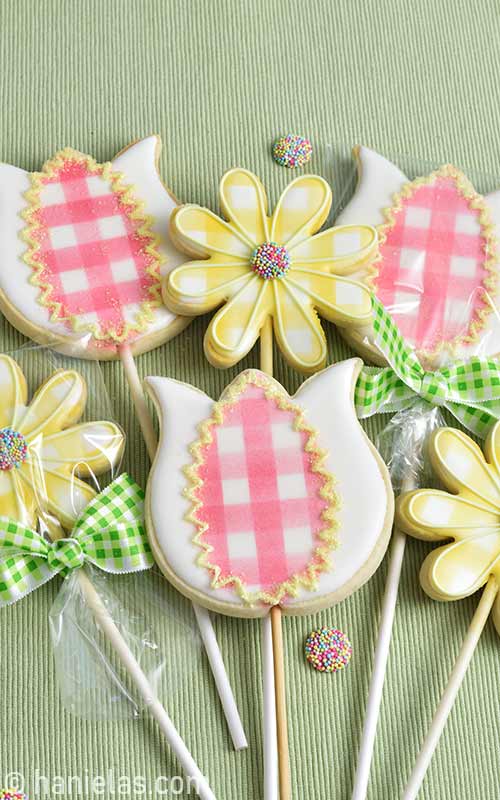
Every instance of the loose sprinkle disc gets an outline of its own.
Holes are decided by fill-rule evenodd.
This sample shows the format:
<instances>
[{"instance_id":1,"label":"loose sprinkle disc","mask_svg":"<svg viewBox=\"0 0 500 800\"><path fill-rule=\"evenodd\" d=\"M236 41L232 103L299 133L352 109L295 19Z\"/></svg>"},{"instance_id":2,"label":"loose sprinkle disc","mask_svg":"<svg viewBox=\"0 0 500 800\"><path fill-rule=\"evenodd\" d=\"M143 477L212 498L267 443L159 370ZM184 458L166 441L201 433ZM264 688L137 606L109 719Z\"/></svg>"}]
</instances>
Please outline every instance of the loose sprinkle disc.
<instances>
[{"instance_id":1,"label":"loose sprinkle disc","mask_svg":"<svg viewBox=\"0 0 500 800\"><path fill-rule=\"evenodd\" d=\"M347 636L341 631L337 629L322 628L311 633L306 640L305 649L306 658L313 667L321 672L335 672L344 668L350 661L352 654L352 646Z\"/></svg>"},{"instance_id":2,"label":"loose sprinkle disc","mask_svg":"<svg viewBox=\"0 0 500 800\"><path fill-rule=\"evenodd\" d=\"M19 467L26 460L27 454L27 446L25 438L18 432L8 427L0 430L0 470L5 471Z\"/></svg>"},{"instance_id":3,"label":"loose sprinkle disc","mask_svg":"<svg viewBox=\"0 0 500 800\"><path fill-rule=\"evenodd\" d=\"M27 800L26 795L23 793L13 789L4 789L0 791L0 800Z\"/></svg>"},{"instance_id":4,"label":"loose sprinkle disc","mask_svg":"<svg viewBox=\"0 0 500 800\"><path fill-rule=\"evenodd\" d=\"M279 165L289 168L294 168L303 166L309 161L312 155L312 146L310 141L306 138L293 134L289 134L280 138L273 144L273 158Z\"/></svg>"},{"instance_id":5,"label":"loose sprinkle disc","mask_svg":"<svg viewBox=\"0 0 500 800\"><path fill-rule=\"evenodd\" d=\"M266 242L257 247L252 253L251 262L252 269L259 275L266 280L284 277L290 266L290 256L286 248L273 242Z\"/></svg>"}]
</instances>

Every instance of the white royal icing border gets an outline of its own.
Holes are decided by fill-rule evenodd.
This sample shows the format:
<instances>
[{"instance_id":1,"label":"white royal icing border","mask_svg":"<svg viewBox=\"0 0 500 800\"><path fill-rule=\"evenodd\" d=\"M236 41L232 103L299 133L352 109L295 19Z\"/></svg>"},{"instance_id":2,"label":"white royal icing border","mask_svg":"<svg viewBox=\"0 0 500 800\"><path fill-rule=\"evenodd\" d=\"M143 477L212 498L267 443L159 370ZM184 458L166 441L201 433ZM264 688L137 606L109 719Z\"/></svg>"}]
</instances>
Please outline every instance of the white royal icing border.
<instances>
[{"instance_id":1,"label":"white royal icing border","mask_svg":"<svg viewBox=\"0 0 500 800\"><path fill-rule=\"evenodd\" d=\"M393 205L393 198L410 179L391 162L379 154L363 146L353 149L358 169L358 184L351 200L337 218L335 224L367 224L376 226L386 222L382 210ZM454 349L456 360L467 359L474 355L485 356L496 356L500 354L500 279L497 290L491 301L493 308L492 313L487 315L484 326L479 333L476 342L459 344ZM385 364L384 359L373 343L373 334L370 326L340 329L342 334L352 347L363 356L379 364ZM498 242L500 243L500 189L484 196L492 217ZM359 272L351 277L363 280L366 276L366 272ZM447 354L443 352L442 360L446 362ZM437 358L436 367L441 363Z\"/></svg>"},{"instance_id":2,"label":"white royal icing border","mask_svg":"<svg viewBox=\"0 0 500 800\"><path fill-rule=\"evenodd\" d=\"M30 187L30 173L8 164L0 164L0 307L5 315L21 332L45 344L48 337L55 337L62 342L61 346L51 339L49 343L57 349L80 357L103 358L118 357L115 349L94 349L89 346L89 337L69 330L64 322L51 320L49 309L39 302L40 288L31 284L32 270L26 263L23 256L27 247L20 234L27 224L21 215L27 206L25 194ZM153 229L159 238L159 249L165 260L162 266L163 276L185 261L185 255L176 250L169 238L169 218L177 203L163 184L158 173L157 165L161 144L159 137L152 135L123 149L112 161L113 168L123 174L125 183L133 186L139 199L144 203L145 212L154 219ZM188 322L161 306L153 310L155 320L133 340L132 349L136 354L157 346L179 331Z\"/></svg>"},{"instance_id":3,"label":"white royal icing border","mask_svg":"<svg viewBox=\"0 0 500 800\"><path fill-rule=\"evenodd\" d=\"M360 359L353 359L332 366L308 379L292 399L305 411L306 421L319 432L318 445L328 452L323 466L337 478L335 487L340 499L340 507L337 511L339 546L332 554L332 570L321 574L317 591L303 591L282 606L285 614L311 613L339 601L354 591L369 578L378 566L388 544L393 519L393 495L386 467L357 420L353 405L353 390L361 365ZM148 391L155 403L161 422L160 444L148 483L147 500L147 522L150 539L158 561L166 575L180 591L208 608L235 616L254 617L266 615L268 607L263 605L250 607L232 590L211 588L208 571L196 564L200 549L193 543L196 530L186 518L192 504L185 495L187 479L182 469L192 461L188 447L199 437L198 425L210 416L214 401L203 392L189 385L165 378L151 377L145 381ZM281 392L286 391L275 381Z\"/></svg>"}]
</instances>

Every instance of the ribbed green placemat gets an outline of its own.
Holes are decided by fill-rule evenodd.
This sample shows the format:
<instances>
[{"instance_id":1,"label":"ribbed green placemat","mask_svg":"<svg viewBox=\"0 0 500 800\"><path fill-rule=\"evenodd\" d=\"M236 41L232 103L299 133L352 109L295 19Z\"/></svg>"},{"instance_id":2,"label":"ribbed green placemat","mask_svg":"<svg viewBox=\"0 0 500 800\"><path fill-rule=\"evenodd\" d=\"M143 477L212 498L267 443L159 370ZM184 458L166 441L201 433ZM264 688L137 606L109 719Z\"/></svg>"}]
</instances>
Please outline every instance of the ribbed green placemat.
<instances>
[{"instance_id":1,"label":"ribbed green placemat","mask_svg":"<svg viewBox=\"0 0 500 800\"><path fill-rule=\"evenodd\" d=\"M235 0L0 0L0 159L33 170L60 147L70 145L105 161L131 141L155 131L163 136L162 174L180 199L217 207L217 181L226 168L240 164L260 174L274 201L291 174L273 164L268 147L275 136L290 131L308 134L316 150L311 166L342 192L352 175L349 148L360 141L388 155L404 154L435 165L450 160L470 173L494 176L478 183L481 191L500 185L500 5L492 0ZM14 770L26 776L32 796L36 771L53 783L55 776L114 776L116 784L83 797L119 798L119 776L146 777L150 792L120 796L152 797L155 778L179 773L151 721L83 722L64 712L55 685L47 616L57 588L55 582L0 615L0 777ZM296 800L343 800L350 795L385 576L384 566L366 587L337 607L314 618L285 620L292 772ZM419 588L417 573L427 547L411 540L404 569L370 792L370 800L393 800L399 796L475 606L476 598L448 605L431 602ZM221 800L259 800L262 780L259 624L218 618L215 625L252 746L247 753L233 753L205 658L201 656L182 677L184 659L171 648L172 670L182 672L164 700ZM488 625L423 787L424 800L500 799L499 640ZM166 374L191 382L216 395L237 371L224 374L206 366L201 339L207 320L201 318L175 340L138 361L142 374ZM337 625L351 636L355 652L351 667L337 676L320 675L306 666L302 652L304 637L317 624ZM103 368L118 418L129 434L126 467L144 483L149 465L119 364ZM119 586L123 596L148 582L184 620L190 606L160 579L144 575ZM24 339L2 322L0 343L4 351L18 347ZM291 390L300 381L277 356L277 377ZM331 327L328 332L332 360L350 355ZM41 782L39 796L73 798L79 793L58 790ZM153 623L167 641L170 623L159 609ZM380 419L366 425L371 436L383 425ZM242 366L257 364L256 352Z\"/></svg>"}]
</instances>

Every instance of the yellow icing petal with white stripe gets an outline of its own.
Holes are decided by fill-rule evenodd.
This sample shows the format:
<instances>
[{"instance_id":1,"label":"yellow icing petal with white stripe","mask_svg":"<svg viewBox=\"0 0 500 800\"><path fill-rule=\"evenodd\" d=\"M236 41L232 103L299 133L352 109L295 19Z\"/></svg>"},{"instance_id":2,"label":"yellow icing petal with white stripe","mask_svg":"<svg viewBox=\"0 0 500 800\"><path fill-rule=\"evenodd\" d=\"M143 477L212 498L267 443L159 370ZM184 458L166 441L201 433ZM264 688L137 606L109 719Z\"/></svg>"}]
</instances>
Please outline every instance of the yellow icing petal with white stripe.
<instances>
[{"instance_id":1,"label":"yellow icing petal with white stripe","mask_svg":"<svg viewBox=\"0 0 500 800\"><path fill-rule=\"evenodd\" d=\"M74 472L81 477L110 470L119 459L123 450L125 439L124 435L118 426L113 423L105 421L97 421L79 425L44 438L42 445L42 458L45 470L64 472Z\"/></svg>"},{"instance_id":2,"label":"yellow icing petal with white stripe","mask_svg":"<svg viewBox=\"0 0 500 800\"><path fill-rule=\"evenodd\" d=\"M304 265L322 271L332 272L339 275L347 275L355 271L365 264L373 257L377 250L377 230L371 226L355 225L331 227L289 249L293 267Z\"/></svg>"},{"instance_id":3,"label":"yellow icing petal with white stripe","mask_svg":"<svg viewBox=\"0 0 500 800\"><path fill-rule=\"evenodd\" d=\"M263 281L254 275L243 287L214 317L207 331L205 339L205 349L207 357L211 363L222 366L231 366L245 356L254 345L259 335L260 330L266 319L272 312L272 289L269 281Z\"/></svg>"},{"instance_id":4,"label":"yellow icing petal with white stripe","mask_svg":"<svg viewBox=\"0 0 500 800\"><path fill-rule=\"evenodd\" d=\"M486 460L480 448L466 434L451 428L440 428L430 437L429 446L431 460L440 478L454 494L431 489L423 489L405 494L399 499L396 511L396 523L404 531L420 538L432 540L451 538L455 541L432 552L423 563L420 576L422 586L431 597L441 600L459 599L475 592L493 576L500 582L500 475L497 456L500 431L500 422L497 421L485 445ZM500 634L500 607L495 610L495 623Z\"/></svg>"},{"instance_id":5,"label":"yellow icing petal with white stripe","mask_svg":"<svg viewBox=\"0 0 500 800\"><path fill-rule=\"evenodd\" d=\"M241 169L234 169L227 172L222 179L220 187L220 200L223 213L230 223L236 227L240 232L256 246L269 240L269 222L267 216L267 199L265 189L259 178L249 171Z\"/></svg>"},{"instance_id":6,"label":"yellow icing petal with white stripe","mask_svg":"<svg viewBox=\"0 0 500 800\"><path fill-rule=\"evenodd\" d=\"M317 315L312 307L310 298L299 289L290 285L288 281L274 281L273 286L275 302L274 330L277 341L286 358L299 370L306 373L311 373L325 366L327 356L326 339Z\"/></svg>"},{"instance_id":7,"label":"yellow icing petal with white stripe","mask_svg":"<svg viewBox=\"0 0 500 800\"><path fill-rule=\"evenodd\" d=\"M458 599L471 595L484 585L492 574L500 575L500 530L470 539L464 539L453 544L436 549L426 558L422 567L421 578L423 587L430 596L440 600L449 600Z\"/></svg>"},{"instance_id":8,"label":"yellow icing petal with white stripe","mask_svg":"<svg viewBox=\"0 0 500 800\"><path fill-rule=\"evenodd\" d=\"M0 428L11 427L15 428L17 423L17 417L19 413L19 409L26 405L27 398L27 388L26 381L22 372L17 363L12 359L5 355L0 355Z\"/></svg>"},{"instance_id":9,"label":"yellow icing petal with white stripe","mask_svg":"<svg viewBox=\"0 0 500 800\"><path fill-rule=\"evenodd\" d=\"M23 484L19 475L19 470L0 471L0 516L4 516L19 522L28 526L32 526L35 518L34 511L35 505L33 495Z\"/></svg>"},{"instance_id":10,"label":"yellow icing petal with white stripe","mask_svg":"<svg viewBox=\"0 0 500 800\"><path fill-rule=\"evenodd\" d=\"M441 428L433 435L431 447L431 457L434 468L446 487L461 494L465 498L475 500L479 499L497 509L500 504L500 475L491 467L487 464L480 448L465 433L449 428Z\"/></svg>"},{"instance_id":11,"label":"yellow icing petal with white stripe","mask_svg":"<svg viewBox=\"0 0 500 800\"><path fill-rule=\"evenodd\" d=\"M331 190L328 184L323 178L313 175L299 176L287 186L282 194L274 212L272 219L270 239L281 245L285 245L290 249L314 234L325 222L331 206L332 198Z\"/></svg>"},{"instance_id":12,"label":"yellow icing petal with white stripe","mask_svg":"<svg viewBox=\"0 0 500 800\"><path fill-rule=\"evenodd\" d=\"M241 289L244 283L248 282L253 277L247 261L223 260L224 257L215 257L209 261L195 261L187 263L172 271L169 282L164 284L164 299L169 308L176 309L175 313L190 315L196 315L210 311L216 308L223 302L229 299Z\"/></svg>"},{"instance_id":13,"label":"yellow icing petal with white stripe","mask_svg":"<svg viewBox=\"0 0 500 800\"><path fill-rule=\"evenodd\" d=\"M22 435L30 439L42 434L46 436L59 431L64 427L74 423L81 417L86 400L86 383L80 374L73 370L62 370L57 372L42 385L33 398L30 405L21 419L17 428Z\"/></svg>"},{"instance_id":14,"label":"yellow icing petal with white stripe","mask_svg":"<svg viewBox=\"0 0 500 800\"><path fill-rule=\"evenodd\" d=\"M313 269L305 267L297 267L290 271L284 281L289 291L293 289L302 291L309 299L310 304L318 310L323 317L330 321L345 325L357 321L368 321L371 317L372 312L370 291L362 283L345 278L319 272Z\"/></svg>"},{"instance_id":15,"label":"yellow icing petal with white stripe","mask_svg":"<svg viewBox=\"0 0 500 800\"><path fill-rule=\"evenodd\" d=\"M66 529L71 530L80 514L96 495L96 491L88 484L82 481L73 474L69 475L43 470L44 486L37 487L42 503L41 507L57 518Z\"/></svg>"},{"instance_id":16,"label":"yellow icing petal with white stripe","mask_svg":"<svg viewBox=\"0 0 500 800\"><path fill-rule=\"evenodd\" d=\"M438 540L449 537L462 538L476 535L478 530L494 529L500 531L500 509L494 511L478 502L471 501L459 496L451 495L444 491L429 489L425 489L408 493L399 499L397 512L399 525L405 531L425 540Z\"/></svg>"},{"instance_id":17,"label":"yellow icing petal with white stripe","mask_svg":"<svg viewBox=\"0 0 500 800\"><path fill-rule=\"evenodd\" d=\"M252 240L238 231L229 224L207 209L193 205L186 205L173 212L171 220L171 229L174 242L178 243L181 247L194 255L207 257L215 254L249 259L254 246Z\"/></svg>"}]
</instances>

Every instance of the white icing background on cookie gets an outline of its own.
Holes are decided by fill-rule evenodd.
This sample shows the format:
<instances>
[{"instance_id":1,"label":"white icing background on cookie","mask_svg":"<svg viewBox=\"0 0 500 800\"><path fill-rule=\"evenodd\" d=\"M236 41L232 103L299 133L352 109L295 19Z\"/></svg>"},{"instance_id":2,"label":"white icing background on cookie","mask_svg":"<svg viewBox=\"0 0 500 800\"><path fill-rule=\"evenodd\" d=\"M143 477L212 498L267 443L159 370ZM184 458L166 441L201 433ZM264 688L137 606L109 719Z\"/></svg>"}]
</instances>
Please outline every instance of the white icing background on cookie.
<instances>
[{"instance_id":1,"label":"white icing background on cookie","mask_svg":"<svg viewBox=\"0 0 500 800\"><path fill-rule=\"evenodd\" d=\"M362 146L355 149L358 171L358 183L353 197L338 216L334 224L367 224L378 226L386 221L383 213L384 209L393 205L394 195L400 192L403 186L411 180L393 163L369 148ZM463 344L456 348L455 360L466 359L474 355L485 356L494 356L500 354L500 190L483 195L490 211L497 239L499 266L498 287L491 299L492 311L488 316L477 340L471 344ZM354 331L342 330L342 334L355 349L359 349L364 354L374 348L372 331L368 325ZM450 357L444 351L436 363L445 363ZM366 277L366 272L359 272L352 276L361 280Z\"/></svg>"},{"instance_id":2,"label":"white icing background on cookie","mask_svg":"<svg viewBox=\"0 0 500 800\"><path fill-rule=\"evenodd\" d=\"M330 572L321 574L317 591L301 591L298 597L286 601L287 608L317 602L321 596L341 591L368 562L386 529L387 541L390 533L387 517L392 507L392 496L381 467L358 422L352 405L352 390L360 363L359 359L352 359L328 368L306 381L292 399L305 411L307 421L319 432L318 443L328 453L325 465L337 481L336 487L341 499L341 507L338 511L340 547L332 554L333 568ZM193 462L188 448L198 437L198 425L210 416L214 401L202 392L188 385L164 378L150 377L146 382L150 393L155 400L161 417L161 439L159 451L150 478L148 493L153 529L152 533L173 572L189 587L204 594L207 599L230 604L237 616L238 608L248 608L233 590L211 589L208 571L195 563L201 551L193 542L195 526L185 518L192 505L183 493L187 486L187 479L182 469ZM260 613L265 613L266 608L261 606Z\"/></svg>"},{"instance_id":3,"label":"white icing background on cookie","mask_svg":"<svg viewBox=\"0 0 500 800\"><path fill-rule=\"evenodd\" d=\"M27 206L24 195L30 187L30 173L8 164L0 164L0 286L8 303L31 324L49 333L74 340L77 350L85 350L88 338L81 332L75 333L63 322L51 320L49 310L39 302L40 289L29 282L33 272L25 262L23 256L27 247L21 236L22 230L27 226L21 215ZM154 218L153 230L159 237L159 248L165 259L162 269L163 275L185 261L185 256L175 249L168 236L170 214L177 205L163 185L158 174L156 163L161 144L158 136L151 136L141 140L122 151L112 162L113 169L123 174L125 183L133 186L137 197L144 203L146 213ZM179 318L161 305L154 312L154 320L134 341L165 331Z\"/></svg>"}]
</instances>

